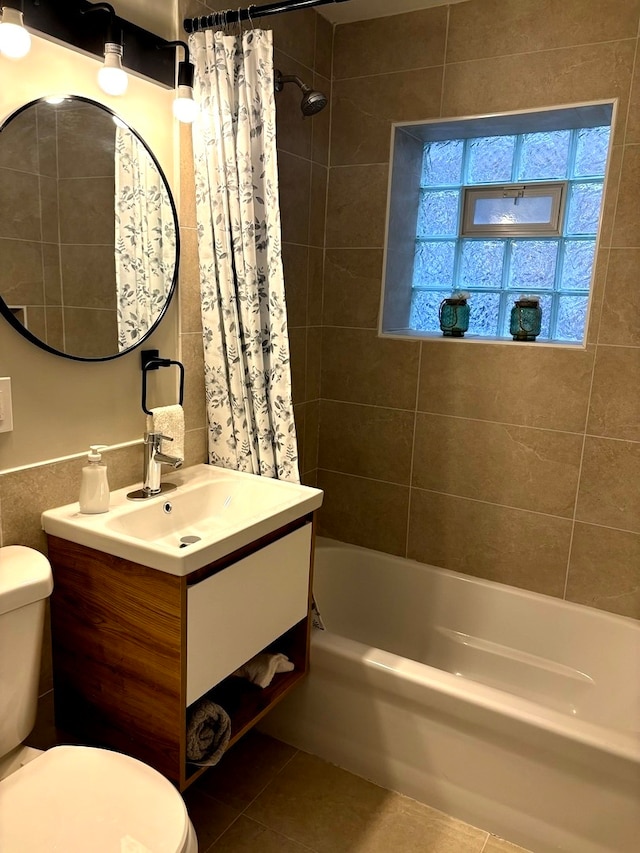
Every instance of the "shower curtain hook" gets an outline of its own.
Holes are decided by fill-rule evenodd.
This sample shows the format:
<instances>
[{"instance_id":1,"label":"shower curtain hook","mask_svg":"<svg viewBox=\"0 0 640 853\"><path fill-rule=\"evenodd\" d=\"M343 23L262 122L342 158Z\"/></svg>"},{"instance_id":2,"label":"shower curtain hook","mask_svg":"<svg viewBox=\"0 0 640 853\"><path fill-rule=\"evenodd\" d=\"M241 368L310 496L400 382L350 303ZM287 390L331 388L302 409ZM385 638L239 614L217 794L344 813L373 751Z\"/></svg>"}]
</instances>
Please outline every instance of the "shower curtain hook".
<instances>
[{"instance_id":1,"label":"shower curtain hook","mask_svg":"<svg viewBox=\"0 0 640 853\"><path fill-rule=\"evenodd\" d=\"M237 24L238 22L239 37L242 38L243 34L242 20L241 15L241 8L243 7L239 7L237 11L238 19Z\"/></svg>"},{"instance_id":2,"label":"shower curtain hook","mask_svg":"<svg viewBox=\"0 0 640 853\"><path fill-rule=\"evenodd\" d=\"M251 14L251 10L253 7L253 5L249 5L247 9L247 11L248 19L251 25L252 30L254 30L254 23Z\"/></svg>"}]
</instances>

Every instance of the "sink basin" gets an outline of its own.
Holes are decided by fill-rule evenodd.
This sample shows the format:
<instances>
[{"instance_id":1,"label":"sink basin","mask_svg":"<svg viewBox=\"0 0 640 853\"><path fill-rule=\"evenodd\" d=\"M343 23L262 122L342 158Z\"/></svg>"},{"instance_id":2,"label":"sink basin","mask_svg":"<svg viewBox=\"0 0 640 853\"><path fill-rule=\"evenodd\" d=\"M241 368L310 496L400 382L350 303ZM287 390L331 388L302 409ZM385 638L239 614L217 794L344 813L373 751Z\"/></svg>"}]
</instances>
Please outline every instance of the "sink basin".
<instances>
[{"instance_id":1,"label":"sink basin","mask_svg":"<svg viewBox=\"0 0 640 853\"><path fill-rule=\"evenodd\" d=\"M42 513L42 528L49 534L172 574L182 576L208 564L320 507L324 493L318 489L202 464L172 473L165 478L176 485L177 489L143 501L129 501L126 496L132 486L111 493L109 512L93 515L80 514L77 502Z\"/></svg>"}]
</instances>

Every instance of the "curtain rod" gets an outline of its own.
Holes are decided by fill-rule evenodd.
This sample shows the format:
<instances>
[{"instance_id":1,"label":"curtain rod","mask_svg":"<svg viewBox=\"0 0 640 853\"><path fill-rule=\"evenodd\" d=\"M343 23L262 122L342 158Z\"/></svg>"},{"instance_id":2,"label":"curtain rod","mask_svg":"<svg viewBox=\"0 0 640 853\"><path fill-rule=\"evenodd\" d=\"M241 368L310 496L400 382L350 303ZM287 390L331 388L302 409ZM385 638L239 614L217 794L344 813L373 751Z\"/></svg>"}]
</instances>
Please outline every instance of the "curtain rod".
<instances>
[{"instance_id":1,"label":"curtain rod","mask_svg":"<svg viewBox=\"0 0 640 853\"><path fill-rule=\"evenodd\" d=\"M282 2L261 6L250 5L248 8L215 12L210 15L184 19L183 24L184 28L187 33L197 32L206 29L217 28L241 21L251 21L258 18L332 3L347 2L349 0L282 0Z\"/></svg>"}]
</instances>

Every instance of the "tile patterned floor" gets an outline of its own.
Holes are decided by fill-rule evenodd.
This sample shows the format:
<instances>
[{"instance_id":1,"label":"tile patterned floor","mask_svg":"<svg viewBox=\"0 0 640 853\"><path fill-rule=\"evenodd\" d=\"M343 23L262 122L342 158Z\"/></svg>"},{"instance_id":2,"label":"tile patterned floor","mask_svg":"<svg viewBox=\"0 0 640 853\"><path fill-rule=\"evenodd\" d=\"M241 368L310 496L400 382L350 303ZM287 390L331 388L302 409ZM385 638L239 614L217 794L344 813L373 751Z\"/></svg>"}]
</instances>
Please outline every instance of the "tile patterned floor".
<instances>
[{"instance_id":1,"label":"tile patterned floor","mask_svg":"<svg viewBox=\"0 0 640 853\"><path fill-rule=\"evenodd\" d=\"M199 839L199 853L527 853L520 848L399 794L388 791L324 761L253 730L233 747L218 766L208 771L183 794Z\"/></svg>"}]
</instances>

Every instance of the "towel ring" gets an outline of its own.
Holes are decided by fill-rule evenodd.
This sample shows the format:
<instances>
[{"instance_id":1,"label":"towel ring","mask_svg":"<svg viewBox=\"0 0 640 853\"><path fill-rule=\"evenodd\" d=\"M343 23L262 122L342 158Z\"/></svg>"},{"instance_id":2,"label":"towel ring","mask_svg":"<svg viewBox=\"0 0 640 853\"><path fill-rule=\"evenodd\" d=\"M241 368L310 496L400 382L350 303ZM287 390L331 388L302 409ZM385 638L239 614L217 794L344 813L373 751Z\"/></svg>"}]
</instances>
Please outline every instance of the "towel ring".
<instances>
[{"instance_id":1,"label":"towel ring","mask_svg":"<svg viewBox=\"0 0 640 853\"><path fill-rule=\"evenodd\" d=\"M184 398L184 366L181 362L169 359L160 358L157 351L141 351L142 373L142 401L141 399L142 410L148 415L153 414L147 407L146 399L147 385L147 371L157 369L161 367L176 366L180 369L180 374L179 404L182 405Z\"/></svg>"}]
</instances>

